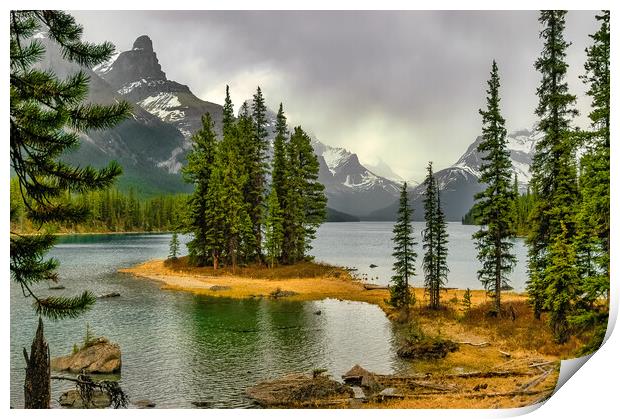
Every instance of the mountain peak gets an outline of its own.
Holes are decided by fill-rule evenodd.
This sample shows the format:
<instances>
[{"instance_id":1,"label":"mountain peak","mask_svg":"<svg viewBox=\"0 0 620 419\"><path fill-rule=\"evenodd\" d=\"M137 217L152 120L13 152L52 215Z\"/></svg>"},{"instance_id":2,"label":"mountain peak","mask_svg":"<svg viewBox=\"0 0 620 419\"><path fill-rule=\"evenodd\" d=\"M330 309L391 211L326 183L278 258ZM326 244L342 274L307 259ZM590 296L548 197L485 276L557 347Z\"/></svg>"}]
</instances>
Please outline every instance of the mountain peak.
<instances>
[{"instance_id":1,"label":"mountain peak","mask_svg":"<svg viewBox=\"0 0 620 419\"><path fill-rule=\"evenodd\" d=\"M94 70L116 89L141 80L167 80L165 73L162 70L161 66L153 49L153 44L150 38L146 35L141 35L134 41L132 49L121 53L116 57L112 63L107 64L99 69Z\"/></svg>"},{"instance_id":2,"label":"mountain peak","mask_svg":"<svg viewBox=\"0 0 620 419\"><path fill-rule=\"evenodd\" d=\"M144 50L142 51L153 53L153 45L151 40L148 35L141 35L143 36L139 36L134 42L133 45L132 50Z\"/></svg>"}]
</instances>

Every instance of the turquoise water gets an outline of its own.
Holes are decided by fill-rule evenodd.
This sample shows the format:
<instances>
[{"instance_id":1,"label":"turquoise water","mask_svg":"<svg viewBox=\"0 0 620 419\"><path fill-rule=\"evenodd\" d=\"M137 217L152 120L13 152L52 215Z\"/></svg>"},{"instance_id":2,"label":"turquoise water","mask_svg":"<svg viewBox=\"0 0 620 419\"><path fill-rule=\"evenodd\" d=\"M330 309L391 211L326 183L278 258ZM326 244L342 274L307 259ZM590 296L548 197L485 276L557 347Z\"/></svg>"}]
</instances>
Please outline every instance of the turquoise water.
<instances>
[{"instance_id":1,"label":"turquoise water","mask_svg":"<svg viewBox=\"0 0 620 419\"><path fill-rule=\"evenodd\" d=\"M386 373L402 371L407 368L395 355L396 331L378 307L364 303L330 300L311 302L295 302L260 300L241 301L197 296L183 292L161 291L155 282L136 279L116 271L153 258L167 257L170 234L129 234L117 235L67 236L61 239L50 255L61 260L60 272L65 290L48 290L46 284L39 284L37 291L42 295L73 295L87 288L98 295L118 291L122 297L99 300L93 309L78 319L56 322L46 321L45 333L53 357L71 353L74 343L81 343L87 322L95 333L121 345L123 366L120 383L132 400L151 399L158 407L191 408L194 401L209 402L212 407L253 407L244 390L259 381L292 372L308 372L315 368L325 368L336 378L358 363L371 371ZM357 268L378 283L387 283L391 274L391 223L328 223L319 229L312 252L318 260ZM11 284L11 406L23 407L24 362L21 348L29 348L36 326L36 317L20 289ZM450 223L448 229L450 234L449 263L451 269L448 286L477 288L475 250L470 239L475 227ZM519 263L512 282L516 289L523 289L525 276L523 243L517 240L516 249ZM53 381L53 400L70 387L68 383ZM423 223L414 223L415 234L419 236ZM414 286L422 283L422 278L414 280ZM379 266L370 270L371 262Z\"/></svg>"}]
</instances>

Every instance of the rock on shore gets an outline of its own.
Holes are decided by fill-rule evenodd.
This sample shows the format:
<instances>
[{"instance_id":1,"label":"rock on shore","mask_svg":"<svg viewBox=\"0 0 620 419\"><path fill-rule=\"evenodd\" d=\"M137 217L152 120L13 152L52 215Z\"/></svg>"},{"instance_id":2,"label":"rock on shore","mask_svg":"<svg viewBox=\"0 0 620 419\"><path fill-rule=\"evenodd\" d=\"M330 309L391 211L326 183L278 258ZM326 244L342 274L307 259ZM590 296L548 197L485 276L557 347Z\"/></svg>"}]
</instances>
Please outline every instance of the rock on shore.
<instances>
[{"instance_id":1,"label":"rock on shore","mask_svg":"<svg viewBox=\"0 0 620 419\"><path fill-rule=\"evenodd\" d=\"M110 343L106 338L100 337L74 354L66 356L51 359L51 368L58 371L68 371L72 373L98 373L107 374L120 372L121 368L121 353L120 346L114 343Z\"/></svg>"},{"instance_id":2,"label":"rock on shore","mask_svg":"<svg viewBox=\"0 0 620 419\"><path fill-rule=\"evenodd\" d=\"M90 403L85 404L77 390L69 390L61 395L59 399L59 404L64 407L81 409L84 408L108 408L111 404L111 399L109 395L99 390L93 390L92 397Z\"/></svg>"}]
</instances>

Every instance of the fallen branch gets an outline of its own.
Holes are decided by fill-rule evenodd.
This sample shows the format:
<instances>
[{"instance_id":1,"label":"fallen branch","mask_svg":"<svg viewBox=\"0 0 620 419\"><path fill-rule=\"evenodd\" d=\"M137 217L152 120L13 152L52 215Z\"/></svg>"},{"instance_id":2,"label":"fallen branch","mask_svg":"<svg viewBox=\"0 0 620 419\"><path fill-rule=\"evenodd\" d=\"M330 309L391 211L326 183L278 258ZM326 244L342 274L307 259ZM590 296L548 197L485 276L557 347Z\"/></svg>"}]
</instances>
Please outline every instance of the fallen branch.
<instances>
[{"instance_id":1,"label":"fallen branch","mask_svg":"<svg viewBox=\"0 0 620 419\"><path fill-rule=\"evenodd\" d=\"M469 397L474 398L497 397L511 397L523 395L526 396L537 395L542 393L551 392L555 389L551 387L539 390L520 390L508 392L500 393L461 393L466 395Z\"/></svg>"},{"instance_id":2,"label":"fallen branch","mask_svg":"<svg viewBox=\"0 0 620 419\"><path fill-rule=\"evenodd\" d=\"M502 355L508 358L511 358L511 354L507 352L501 351L503 350L498 350Z\"/></svg>"},{"instance_id":3,"label":"fallen branch","mask_svg":"<svg viewBox=\"0 0 620 419\"><path fill-rule=\"evenodd\" d=\"M558 361L545 361L547 362L534 363L529 365L530 368L534 368L539 367L556 363Z\"/></svg>"},{"instance_id":4,"label":"fallen branch","mask_svg":"<svg viewBox=\"0 0 620 419\"><path fill-rule=\"evenodd\" d=\"M475 343L469 342L457 342L458 344L463 345L469 345L475 347L485 347L490 345L490 343L488 342Z\"/></svg>"},{"instance_id":5,"label":"fallen branch","mask_svg":"<svg viewBox=\"0 0 620 419\"><path fill-rule=\"evenodd\" d=\"M522 376L531 376L535 374L530 371L519 371L513 370L511 371L483 371L463 373L451 374L446 375L443 377L450 378L492 378L499 377Z\"/></svg>"}]
</instances>

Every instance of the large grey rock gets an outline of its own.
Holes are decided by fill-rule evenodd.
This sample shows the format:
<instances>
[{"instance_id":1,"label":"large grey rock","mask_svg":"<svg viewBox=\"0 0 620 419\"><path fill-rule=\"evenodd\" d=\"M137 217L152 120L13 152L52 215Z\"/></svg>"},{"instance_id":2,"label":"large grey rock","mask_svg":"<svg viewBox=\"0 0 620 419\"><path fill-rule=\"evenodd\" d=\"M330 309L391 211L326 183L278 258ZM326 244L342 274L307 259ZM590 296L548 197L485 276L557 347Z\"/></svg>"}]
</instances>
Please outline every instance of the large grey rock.
<instances>
[{"instance_id":1,"label":"large grey rock","mask_svg":"<svg viewBox=\"0 0 620 419\"><path fill-rule=\"evenodd\" d=\"M51 362L51 368L58 371L68 371L74 373L102 373L107 374L120 372L121 368L121 353L120 346L114 343L110 343L106 338L101 337L84 348L80 349L77 353L67 356L53 358Z\"/></svg>"}]
</instances>

